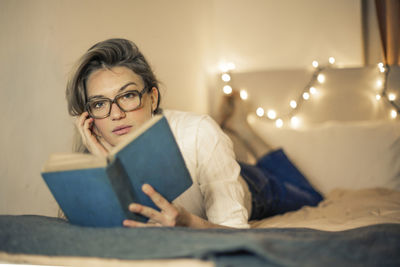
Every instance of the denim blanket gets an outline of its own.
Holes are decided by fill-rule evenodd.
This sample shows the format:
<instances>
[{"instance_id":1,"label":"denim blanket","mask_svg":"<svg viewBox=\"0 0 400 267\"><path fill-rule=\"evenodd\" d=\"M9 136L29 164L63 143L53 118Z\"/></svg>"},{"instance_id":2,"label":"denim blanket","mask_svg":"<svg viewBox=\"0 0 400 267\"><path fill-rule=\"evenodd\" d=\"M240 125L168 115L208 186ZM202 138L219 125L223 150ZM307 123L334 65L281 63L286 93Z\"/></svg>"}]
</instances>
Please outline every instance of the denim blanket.
<instances>
[{"instance_id":1,"label":"denim blanket","mask_svg":"<svg viewBox=\"0 0 400 267\"><path fill-rule=\"evenodd\" d=\"M18 216L0 215L0 251L10 253L35 254L53 256L71 256L100 257L135 260L142 259L159 259L192 258L210 260L215 262L217 266L400 266L400 224L381 224L337 232L329 232L302 228L229 230L212 229L206 230L198 230L183 228L145 228L139 229L117 228L95 228L74 226L60 219L40 216L26 215Z\"/></svg>"}]
</instances>

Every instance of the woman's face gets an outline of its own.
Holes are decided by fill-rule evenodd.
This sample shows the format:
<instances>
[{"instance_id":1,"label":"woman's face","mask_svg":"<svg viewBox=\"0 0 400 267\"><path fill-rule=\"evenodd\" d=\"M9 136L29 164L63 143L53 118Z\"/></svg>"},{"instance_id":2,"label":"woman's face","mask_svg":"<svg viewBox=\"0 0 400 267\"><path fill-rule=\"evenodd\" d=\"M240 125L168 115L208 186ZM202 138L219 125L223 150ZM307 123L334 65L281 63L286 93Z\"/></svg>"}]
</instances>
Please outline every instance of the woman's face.
<instances>
[{"instance_id":1,"label":"woman's face","mask_svg":"<svg viewBox=\"0 0 400 267\"><path fill-rule=\"evenodd\" d=\"M113 146L117 145L124 138L126 134L131 132L136 129L146 121L150 119L153 111L157 107L158 93L157 88L152 88L151 93L146 93L142 95L141 107L133 111L126 112L122 111L114 102L112 105L110 116L102 119L94 119L94 126L100 136L104 138L107 142ZM88 100L98 97L105 97L113 100L115 96L129 90L136 90L140 92L144 89L144 83L141 77L128 68L119 66L108 69L100 69L90 74L87 81L86 85ZM128 86L123 87L128 84Z\"/></svg>"}]
</instances>

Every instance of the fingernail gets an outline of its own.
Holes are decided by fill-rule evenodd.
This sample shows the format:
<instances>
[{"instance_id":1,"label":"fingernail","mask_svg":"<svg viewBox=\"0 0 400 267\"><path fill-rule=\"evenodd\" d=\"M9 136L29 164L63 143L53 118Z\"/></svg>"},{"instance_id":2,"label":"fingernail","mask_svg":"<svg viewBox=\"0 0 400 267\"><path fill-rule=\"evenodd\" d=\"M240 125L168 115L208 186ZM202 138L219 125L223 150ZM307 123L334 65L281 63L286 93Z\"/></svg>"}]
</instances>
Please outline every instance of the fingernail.
<instances>
[{"instance_id":1,"label":"fingernail","mask_svg":"<svg viewBox=\"0 0 400 267\"><path fill-rule=\"evenodd\" d=\"M143 184L142 189L146 194L150 189L150 186L147 184Z\"/></svg>"}]
</instances>

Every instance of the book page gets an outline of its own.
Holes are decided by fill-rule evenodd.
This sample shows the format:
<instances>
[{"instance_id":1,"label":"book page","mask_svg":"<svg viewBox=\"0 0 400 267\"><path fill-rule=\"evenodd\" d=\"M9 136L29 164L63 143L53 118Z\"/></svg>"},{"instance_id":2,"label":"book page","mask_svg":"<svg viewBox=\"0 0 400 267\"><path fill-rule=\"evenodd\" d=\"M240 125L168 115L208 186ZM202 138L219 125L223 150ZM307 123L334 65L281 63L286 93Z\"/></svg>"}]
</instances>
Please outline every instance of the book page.
<instances>
[{"instance_id":1,"label":"book page","mask_svg":"<svg viewBox=\"0 0 400 267\"><path fill-rule=\"evenodd\" d=\"M77 153L58 153L56 154L51 154L49 158L46 162L43 168L42 172L50 172L70 170L79 169L83 169L103 167L107 165L107 158L103 157L95 156L91 154Z\"/></svg>"}]
</instances>

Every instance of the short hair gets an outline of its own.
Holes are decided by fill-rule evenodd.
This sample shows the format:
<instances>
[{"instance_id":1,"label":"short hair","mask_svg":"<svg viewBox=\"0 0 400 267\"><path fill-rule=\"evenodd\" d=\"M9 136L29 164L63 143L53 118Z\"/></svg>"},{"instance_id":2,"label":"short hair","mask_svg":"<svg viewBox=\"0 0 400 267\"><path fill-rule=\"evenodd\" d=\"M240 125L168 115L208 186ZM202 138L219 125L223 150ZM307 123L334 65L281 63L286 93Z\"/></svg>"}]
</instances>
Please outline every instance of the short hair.
<instances>
[{"instance_id":1,"label":"short hair","mask_svg":"<svg viewBox=\"0 0 400 267\"><path fill-rule=\"evenodd\" d=\"M86 84L88 78L90 74L97 70L106 68L109 69L119 66L127 67L142 78L148 94L154 86L158 92L158 100L156 109L152 112L156 113L160 113L161 111L159 107L161 98L159 88L159 84L149 64L135 43L126 39L116 39L109 39L98 43L91 47L80 59L71 74L70 78L67 83L66 92L66 96L68 104L68 111L71 116L76 116L81 114L85 111L85 107L87 99Z\"/></svg>"}]
</instances>

